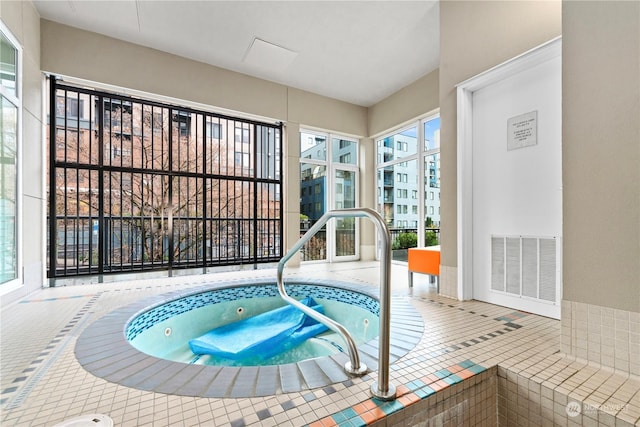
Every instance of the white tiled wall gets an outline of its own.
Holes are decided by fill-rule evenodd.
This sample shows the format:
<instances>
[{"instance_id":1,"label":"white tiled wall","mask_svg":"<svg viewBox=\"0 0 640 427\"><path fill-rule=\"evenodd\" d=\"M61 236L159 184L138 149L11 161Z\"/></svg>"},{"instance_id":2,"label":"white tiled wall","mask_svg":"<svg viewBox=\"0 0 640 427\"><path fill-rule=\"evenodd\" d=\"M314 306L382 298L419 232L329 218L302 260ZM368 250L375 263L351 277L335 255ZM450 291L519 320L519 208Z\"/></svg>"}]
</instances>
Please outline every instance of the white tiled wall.
<instances>
[{"instance_id":1,"label":"white tiled wall","mask_svg":"<svg viewBox=\"0 0 640 427\"><path fill-rule=\"evenodd\" d=\"M632 427L640 421L640 408L635 404L638 382L622 375L583 365L578 362L573 362L568 358L559 357L555 363L575 373L562 382L552 381L556 376L537 375L527 378L530 372L517 373L501 367L498 368L498 426L520 425L584 427L591 426Z\"/></svg>"},{"instance_id":2,"label":"white tiled wall","mask_svg":"<svg viewBox=\"0 0 640 427\"><path fill-rule=\"evenodd\" d=\"M497 415L497 369L494 367L462 382L454 385L442 391L418 402L385 418L372 426L403 427L469 426L480 427L492 427L496 425Z\"/></svg>"},{"instance_id":3,"label":"white tiled wall","mask_svg":"<svg viewBox=\"0 0 640 427\"><path fill-rule=\"evenodd\" d=\"M563 300L562 304L561 325L561 349L564 353L630 374L640 375L640 313Z\"/></svg>"},{"instance_id":4,"label":"white tiled wall","mask_svg":"<svg viewBox=\"0 0 640 427\"><path fill-rule=\"evenodd\" d=\"M440 285L439 294L443 296L451 298L458 299L457 278L457 267L452 267L448 266L440 265Z\"/></svg>"}]
</instances>

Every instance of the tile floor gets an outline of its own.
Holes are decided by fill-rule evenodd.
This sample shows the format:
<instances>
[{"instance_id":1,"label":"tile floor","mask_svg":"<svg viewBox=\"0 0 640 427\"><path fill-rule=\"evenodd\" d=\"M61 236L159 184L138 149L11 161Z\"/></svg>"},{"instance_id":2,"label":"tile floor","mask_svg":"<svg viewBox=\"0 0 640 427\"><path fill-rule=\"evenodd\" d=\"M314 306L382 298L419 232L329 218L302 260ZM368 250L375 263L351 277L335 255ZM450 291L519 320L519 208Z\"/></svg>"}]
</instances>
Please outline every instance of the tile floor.
<instances>
[{"instance_id":1,"label":"tile floor","mask_svg":"<svg viewBox=\"0 0 640 427\"><path fill-rule=\"evenodd\" d=\"M398 399L390 404L371 399L370 386L377 378L377 372L321 388L271 396L235 399L187 397L143 391L108 382L85 371L76 359L74 351L77 338L88 325L115 309L147 297L198 286L204 283L251 277L275 277L275 269L219 272L215 274L45 288L2 309L0 320L0 423L4 426L49 426L85 414L107 414L117 426L165 425L248 426L365 425L379 422L392 413L443 390L451 390L463 380L496 368L507 389L515 384L516 395L522 394L520 377L539 383L551 391L552 410L564 412L568 395L605 410L613 417L622 415L630 426L640 421L639 379L597 369L588 364L559 354L559 321L475 301L461 302L438 296L426 276L416 275L413 288L408 288L406 266L395 263L392 267L392 296L412 304L424 320L424 335L415 348L391 366L390 381L398 388ZM355 284L378 287L378 263L360 262L335 264L312 264L286 270L286 277L347 281ZM508 420L509 405L502 392L502 405L505 412L499 419Z\"/></svg>"}]
</instances>

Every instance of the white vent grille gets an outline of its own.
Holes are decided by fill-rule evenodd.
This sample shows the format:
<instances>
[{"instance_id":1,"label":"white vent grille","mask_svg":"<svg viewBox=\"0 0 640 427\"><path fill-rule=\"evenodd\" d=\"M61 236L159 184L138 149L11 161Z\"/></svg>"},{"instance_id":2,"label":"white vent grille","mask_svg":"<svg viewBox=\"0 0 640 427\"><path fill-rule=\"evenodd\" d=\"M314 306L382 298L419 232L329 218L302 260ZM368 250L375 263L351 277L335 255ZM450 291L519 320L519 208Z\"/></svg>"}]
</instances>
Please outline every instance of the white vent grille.
<instances>
[{"instance_id":1,"label":"white vent grille","mask_svg":"<svg viewBox=\"0 0 640 427\"><path fill-rule=\"evenodd\" d=\"M505 278L504 274L505 268L505 261L504 238L500 238L492 237L491 254L491 264L492 262L491 271L492 276L491 285L491 289L504 292L505 288Z\"/></svg>"},{"instance_id":2,"label":"white vent grille","mask_svg":"<svg viewBox=\"0 0 640 427\"><path fill-rule=\"evenodd\" d=\"M491 236L491 289L501 293L554 303L558 303L560 282L558 253L559 247L556 237Z\"/></svg>"}]
</instances>

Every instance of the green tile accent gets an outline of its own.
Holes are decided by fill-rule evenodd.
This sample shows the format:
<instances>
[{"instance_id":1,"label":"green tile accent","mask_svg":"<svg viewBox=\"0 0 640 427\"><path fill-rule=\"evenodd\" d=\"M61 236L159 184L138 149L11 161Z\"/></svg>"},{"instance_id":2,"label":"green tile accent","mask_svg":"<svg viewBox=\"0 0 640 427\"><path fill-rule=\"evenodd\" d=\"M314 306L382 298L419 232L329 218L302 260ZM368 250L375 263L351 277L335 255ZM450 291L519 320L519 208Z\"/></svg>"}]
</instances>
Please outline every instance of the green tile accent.
<instances>
[{"instance_id":1,"label":"green tile accent","mask_svg":"<svg viewBox=\"0 0 640 427\"><path fill-rule=\"evenodd\" d=\"M434 374L440 379L442 379L451 375L451 373L449 370L445 369L441 369L441 370L435 372Z\"/></svg>"},{"instance_id":2,"label":"green tile accent","mask_svg":"<svg viewBox=\"0 0 640 427\"><path fill-rule=\"evenodd\" d=\"M356 415L356 416L348 420L350 426L359 427L363 427L367 425L366 423L360 416Z\"/></svg>"},{"instance_id":3,"label":"green tile accent","mask_svg":"<svg viewBox=\"0 0 640 427\"><path fill-rule=\"evenodd\" d=\"M474 365L467 368L468 370L476 374L486 371L486 368L483 367L479 365Z\"/></svg>"},{"instance_id":4,"label":"green tile accent","mask_svg":"<svg viewBox=\"0 0 640 427\"><path fill-rule=\"evenodd\" d=\"M425 386L426 384L422 381L419 379L415 379L417 380L412 381L406 385L411 391L414 391L419 389Z\"/></svg>"},{"instance_id":5,"label":"green tile accent","mask_svg":"<svg viewBox=\"0 0 640 427\"><path fill-rule=\"evenodd\" d=\"M401 403L396 400L385 402L378 400L374 398L375 399L372 399L386 415L389 415L395 412L404 408L405 407Z\"/></svg>"},{"instance_id":6,"label":"green tile accent","mask_svg":"<svg viewBox=\"0 0 640 427\"><path fill-rule=\"evenodd\" d=\"M446 382L451 385L454 384L458 383L462 381L462 378L454 374L450 375L450 376L443 379Z\"/></svg>"},{"instance_id":7,"label":"green tile accent","mask_svg":"<svg viewBox=\"0 0 640 427\"><path fill-rule=\"evenodd\" d=\"M468 368L475 365L473 362L467 359L468 360L463 361L458 363L458 365L464 368Z\"/></svg>"}]
</instances>

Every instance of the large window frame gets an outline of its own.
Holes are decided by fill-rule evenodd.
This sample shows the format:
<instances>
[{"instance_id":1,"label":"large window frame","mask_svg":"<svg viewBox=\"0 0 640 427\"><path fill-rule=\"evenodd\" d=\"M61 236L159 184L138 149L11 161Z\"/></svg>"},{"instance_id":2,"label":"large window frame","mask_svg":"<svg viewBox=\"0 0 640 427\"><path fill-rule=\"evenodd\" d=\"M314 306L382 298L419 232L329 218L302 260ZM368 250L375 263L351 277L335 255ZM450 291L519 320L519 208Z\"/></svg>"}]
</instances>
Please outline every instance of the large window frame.
<instances>
[{"instance_id":1,"label":"large window frame","mask_svg":"<svg viewBox=\"0 0 640 427\"><path fill-rule=\"evenodd\" d=\"M418 233L414 246L421 247L430 246L439 240L439 221L433 221L427 229L426 222L428 216L436 214L427 209L427 202L439 201L440 160L439 125L436 137L437 141L431 141L431 145L427 146L425 126L440 118L438 110L413 121L386 132L374 138L376 154L376 173L373 179L376 190L376 209L385 219L392 232L392 245L395 241L397 247L406 233ZM437 191L430 190L429 184L430 178L427 172L430 157L435 159L435 178L437 182ZM394 183L406 184L413 180L412 169L416 172L416 189L399 189ZM410 135L409 140L415 135L415 152L411 152L411 145L397 135ZM395 261L403 261L403 255L394 256ZM407 203L400 203L395 200L399 197ZM415 220L406 218L407 214L411 216L415 216ZM429 208L434 208L433 203L429 203ZM402 215L402 219L397 219L398 214ZM393 205L385 207L390 201ZM380 179L384 180L381 187ZM430 199L431 192L434 197ZM427 237L428 230L431 235Z\"/></svg>"},{"instance_id":2,"label":"large window frame","mask_svg":"<svg viewBox=\"0 0 640 427\"><path fill-rule=\"evenodd\" d=\"M22 57L23 53L21 45L5 24L0 20L0 32L3 38L15 51L15 65L12 70L5 69L4 61L0 59L0 95L2 122L0 133L2 138L0 159L2 170L0 187L3 199L1 217L1 232L0 237L2 248L1 261L0 295L4 294L19 287L23 280L22 255L22 223L21 219L22 205L22 181L21 177L22 147ZM10 278L5 279L5 271L6 261L5 257L9 257L10 266L13 272ZM13 193L14 200L5 200L4 192ZM5 72L10 77L13 70L13 79L8 79L11 84L5 84ZM10 174L14 172L12 182L6 182L6 173ZM8 138L12 139L13 147L7 147ZM10 107L5 110L5 99ZM10 156L5 156L8 148ZM5 171L6 166L13 171ZM8 118L11 123L6 122L4 118ZM11 128L7 129L8 124Z\"/></svg>"},{"instance_id":3,"label":"large window frame","mask_svg":"<svg viewBox=\"0 0 640 427\"><path fill-rule=\"evenodd\" d=\"M153 100L146 96L128 96L57 80L55 76L49 77L49 133L48 237L48 276L55 286L55 279L75 276L176 269L208 268L217 266L277 262L282 255L283 243L282 164L282 124L256 121Z\"/></svg>"},{"instance_id":4,"label":"large window frame","mask_svg":"<svg viewBox=\"0 0 640 427\"><path fill-rule=\"evenodd\" d=\"M313 209L320 215L328 210L340 209L359 206L359 140L349 136L307 128L300 128L300 139L304 135L318 138L325 141L324 145L316 146L313 155L306 156L301 151L300 158L300 168L308 167L323 171L324 183L316 183L313 188L314 194L322 194L322 201L315 199ZM324 257L318 257L318 239L314 239L302 249L302 262L338 262L359 260L360 256L359 218L330 220L325 227ZM349 174L352 179L352 184L349 190L350 197L346 203L341 197L340 189L344 189L339 177L341 173ZM353 236L348 237L350 249L345 251L339 240L338 234L344 232L343 227L348 222L347 228L353 231ZM300 235L302 235L318 218L306 219L301 215ZM341 155L339 151L346 144L353 144L353 149ZM306 190L301 188L301 204L304 203ZM322 237L322 232L318 232L318 236ZM338 142L338 149L333 145Z\"/></svg>"}]
</instances>

